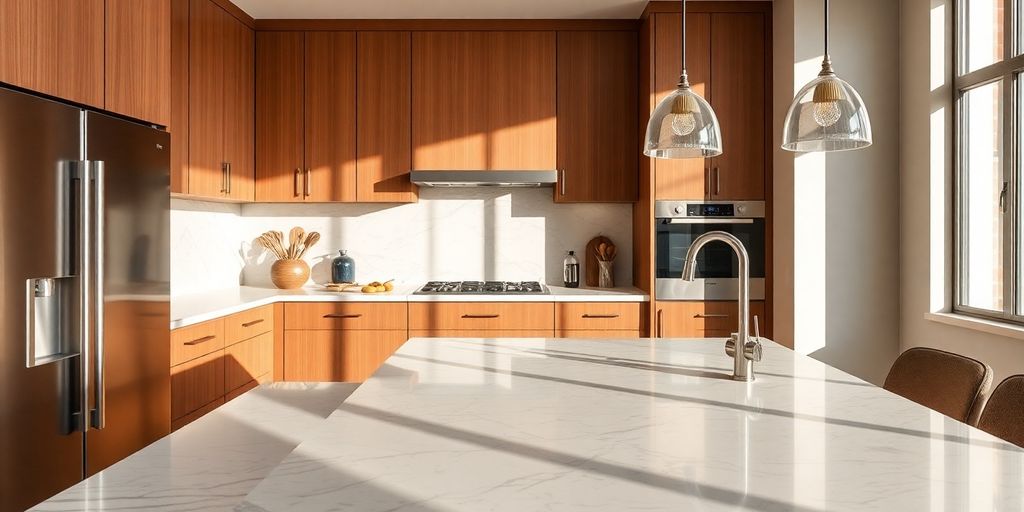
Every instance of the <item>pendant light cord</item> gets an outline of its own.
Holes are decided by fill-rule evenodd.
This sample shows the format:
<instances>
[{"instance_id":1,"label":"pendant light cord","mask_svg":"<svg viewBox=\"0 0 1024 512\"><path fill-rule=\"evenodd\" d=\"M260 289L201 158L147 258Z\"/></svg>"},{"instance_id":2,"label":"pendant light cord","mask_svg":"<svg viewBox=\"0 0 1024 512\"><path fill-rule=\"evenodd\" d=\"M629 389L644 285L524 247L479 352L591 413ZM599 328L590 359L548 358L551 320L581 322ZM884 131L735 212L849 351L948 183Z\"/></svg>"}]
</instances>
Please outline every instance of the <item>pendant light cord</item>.
<instances>
[{"instance_id":1,"label":"pendant light cord","mask_svg":"<svg viewBox=\"0 0 1024 512\"><path fill-rule=\"evenodd\" d=\"M818 76L826 76L835 74L831 65L831 61L829 51L829 0L824 0L824 52L822 65L822 69Z\"/></svg>"},{"instance_id":2,"label":"pendant light cord","mask_svg":"<svg viewBox=\"0 0 1024 512\"><path fill-rule=\"evenodd\" d=\"M681 0L681 74L679 84L680 87L689 86L686 70L686 0Z\"/></svg>"},{"instance_id":3,"label":"pendant light cord","mask_svg":"<svg viewBox=\"0 0 1024 512\"><path fill-rule=\"evenodd\" d=\"M829 59L829 0L824 0L824 55L826 59Z\"/></svg>"}]
</instances>

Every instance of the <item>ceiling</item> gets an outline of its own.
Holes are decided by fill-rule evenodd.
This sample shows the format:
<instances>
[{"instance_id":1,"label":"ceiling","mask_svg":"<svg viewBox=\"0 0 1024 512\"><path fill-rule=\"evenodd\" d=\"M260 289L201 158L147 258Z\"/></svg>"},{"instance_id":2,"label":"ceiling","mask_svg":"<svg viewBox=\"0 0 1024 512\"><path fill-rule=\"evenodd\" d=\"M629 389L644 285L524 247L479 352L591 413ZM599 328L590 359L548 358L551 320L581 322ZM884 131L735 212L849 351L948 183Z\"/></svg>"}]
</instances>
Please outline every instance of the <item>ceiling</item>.
<instances>
[{"instance_id":1,"label":"ceiling","mask_svg":"<svg viewBox=\"0 0 1024 512\"><path fill-rule=\"evenodd\" d=\"M286 0L233 0L234 3L255 19L637 19L649 0Z\"/></svg>"}]
</instances>

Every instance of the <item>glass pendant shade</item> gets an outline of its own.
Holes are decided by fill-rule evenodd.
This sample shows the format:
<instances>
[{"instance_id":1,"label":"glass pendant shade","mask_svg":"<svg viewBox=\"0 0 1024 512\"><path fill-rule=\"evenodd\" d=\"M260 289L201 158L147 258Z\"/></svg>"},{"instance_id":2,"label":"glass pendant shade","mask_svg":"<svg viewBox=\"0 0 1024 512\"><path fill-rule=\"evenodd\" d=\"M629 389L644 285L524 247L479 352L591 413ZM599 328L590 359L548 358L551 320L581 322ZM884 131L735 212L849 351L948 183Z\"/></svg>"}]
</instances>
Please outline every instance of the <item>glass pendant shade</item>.
<instances>
[{"instance_id":1,"label":"glass pendant shade","mask_svg":"<svg viewBox=\"0 0 1024 512\"><path fill-rule=\"evenodd\" d=\"M871 128L867 110L861 98L854 88L833 73L823 73L809 83L798 92L787 114L784 127L782 148L790 151L805 152L840 151L864 148L872 144Z\"/></svg>"},{"instance_id":2,"label":"glass pendant shade","mask_svg":"<svg viewBox=\"0 0 1024 512\"><path fill-rule=\"evenodd\" d=\"M659 103L652 114L647 127L644 150L644 154L651 157L672 159L713 157L722 154L721 132L717 118L709 103L684 83Z\"/></svg>"}]
</instances>

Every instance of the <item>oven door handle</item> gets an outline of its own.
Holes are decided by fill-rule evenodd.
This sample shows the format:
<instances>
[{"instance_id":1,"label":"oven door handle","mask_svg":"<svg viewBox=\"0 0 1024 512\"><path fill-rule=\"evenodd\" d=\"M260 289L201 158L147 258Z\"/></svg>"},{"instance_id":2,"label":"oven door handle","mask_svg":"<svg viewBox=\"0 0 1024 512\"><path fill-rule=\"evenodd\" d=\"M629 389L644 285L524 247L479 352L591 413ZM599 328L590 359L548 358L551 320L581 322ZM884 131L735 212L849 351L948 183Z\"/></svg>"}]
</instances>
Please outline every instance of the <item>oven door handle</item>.
<instances>
[{"instance_id":1,"label":"oven door handle","mask_svg":"<svg viewBox=\"0 0 1024 512\"><path fill-rule=\"evenodd\" d=\"M664 224L753 224L755 219L749 218L673 218L671 219L664 219L660 222Z\"/></svg>"}]
</instances>

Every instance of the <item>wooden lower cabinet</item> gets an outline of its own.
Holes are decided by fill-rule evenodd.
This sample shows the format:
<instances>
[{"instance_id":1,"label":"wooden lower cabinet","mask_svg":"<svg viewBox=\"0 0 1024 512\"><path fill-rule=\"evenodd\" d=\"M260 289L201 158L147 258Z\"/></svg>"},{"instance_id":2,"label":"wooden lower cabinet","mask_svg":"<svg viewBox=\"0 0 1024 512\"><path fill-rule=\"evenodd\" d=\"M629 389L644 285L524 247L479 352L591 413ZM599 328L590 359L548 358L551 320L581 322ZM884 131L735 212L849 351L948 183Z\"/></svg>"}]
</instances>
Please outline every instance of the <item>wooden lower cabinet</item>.
<instances>
[{"instance_id":1,"label":"wooden lower cabinet","mask_svg":"<svg viewBox=\"0 0 1024 512\"><path fill-rule=\"evenodd\" d=\"M272 370L273 346L273 333L264 333L253 338L231 345L224 350L225 367L224 376L224 392L230 392L241 387L252 384L268 375Z\"/></svg>"},{"instance_id":2,"label":"wooden lower cabinet","mask_svg":"<svg viewBox=\"0 0 1024 512\"><path fill-rule=\"evenodd\" d=\"M490 330L465 330L422 329L418 330L409 330L409 338L419 337L436 338L549 338L554 336L554 331L549 329L521 330L512 329Z\"/></svg>"},{"instance_id":3,"label":"wooden lower cabinet","mask_svg":"<svg viewBox=\"0 0 1024 512\"><path fill-rule=\"evenodd\" d=\"M384 361L408 339L407 330L294 330L284 331L284 381L352 382L361 382L373 374Z\"/></svg>"},{"instance_id":4,"label":"wooden lower cabinet","mask_svg":"<svg viewBox=\"0 0 1024 512\"><path fill-rule=\"evenodd\" d=\"M656 306L654 337L671 338L710 338L729 337L732 332L736 332L738 321L738 307L736 301L659 301ZM753 317L758 316L762 334L768 333L765 321L765 302L753 300L750 304L750 329L753 333Z\"/></svg>"},{"instance_id":5,"label":"wooden lower cabinet","mask_svg":"<svg viewBox=\"0 0 1024 512\"><path fill-rule=\"evenodd\" d=\"M211 353L176 366L171 368L171 416L172 422L214 401L222 398L224 393L224 350L218 350Z\"/></svg>"},{"instance_id":6,"label":"wooden lower cabinet","mask_svg":"<svg viewBox=\"0 0 1024 512\"><path fill-rule=\"evenodd\" d=\"M597 330L555 330L555 338L586 339L607 339L611 340L620 339L637 339L641 337L641 331L637 330L606 330L601 329Z\"/></svg>"},{"instance_id":7,"label":"wooden lower cabinet","mask_svg":"<svg viewBox=\"0 0 1024 512\"><path fill-rule=\"evenodd\" d=\"M409 302L409 331L538 331L543 330L552 332L554 328L554 303L514 302Z\"/></svg>"}]
</instances>

